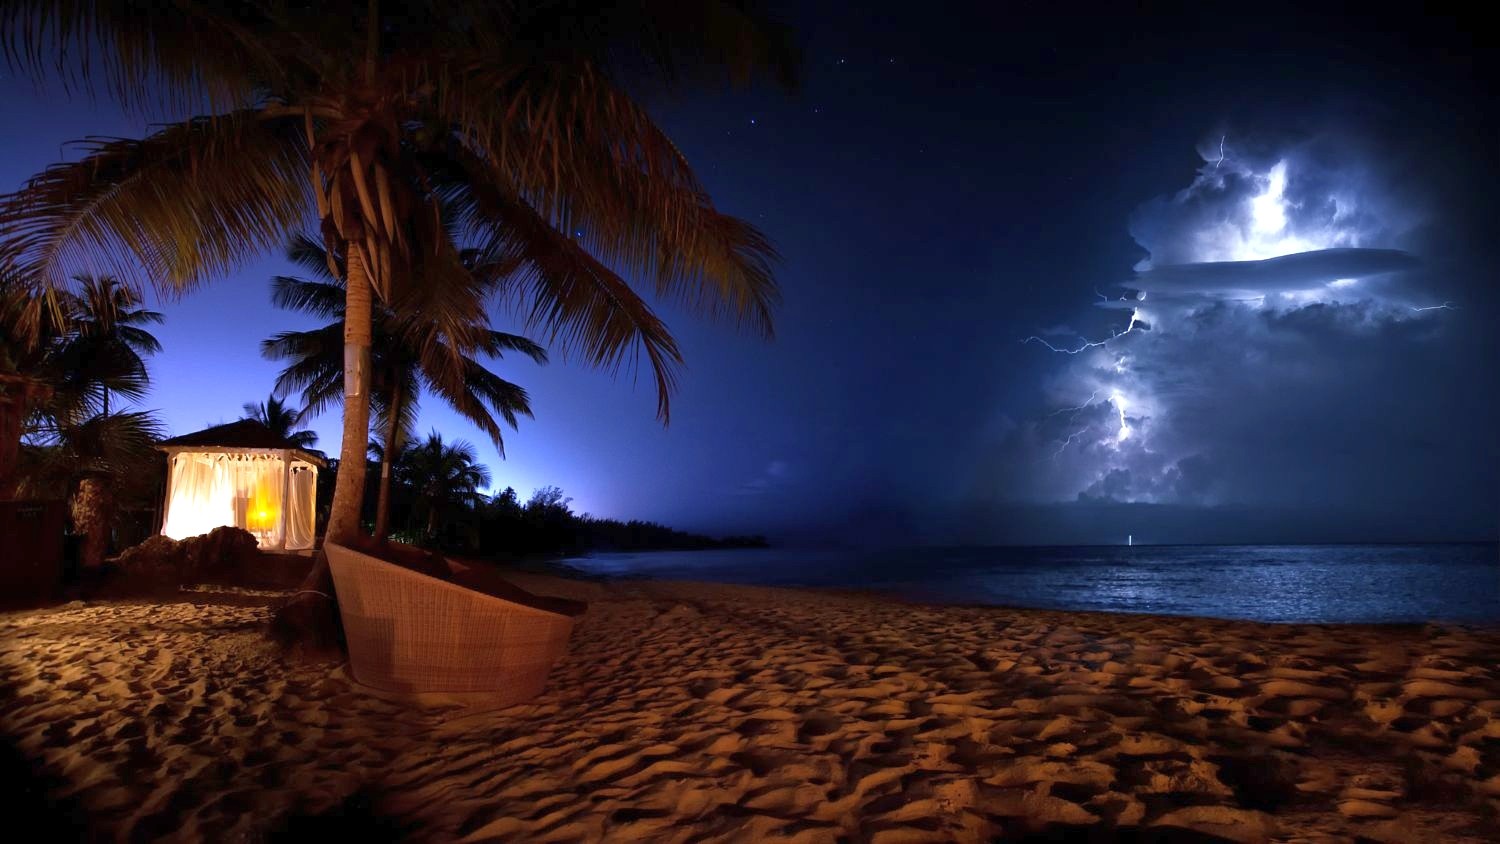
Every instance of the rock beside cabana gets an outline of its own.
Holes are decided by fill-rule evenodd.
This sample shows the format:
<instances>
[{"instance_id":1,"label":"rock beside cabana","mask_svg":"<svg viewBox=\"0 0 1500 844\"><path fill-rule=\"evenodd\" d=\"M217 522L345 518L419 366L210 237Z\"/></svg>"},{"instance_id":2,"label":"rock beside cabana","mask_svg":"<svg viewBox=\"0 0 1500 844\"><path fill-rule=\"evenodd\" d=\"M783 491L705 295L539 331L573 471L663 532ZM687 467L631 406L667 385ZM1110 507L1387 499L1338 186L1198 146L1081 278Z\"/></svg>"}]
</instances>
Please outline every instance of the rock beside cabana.
<instances>
[{"instance_id":1,"label":"rock beside cabana","mask_svg":"<svg viewBox=\"0 0 1500 844\"><path fill-rule=\"evenodd\" d=\"M253 570L260 556L256 537L248 531L233 526L221 526L206 534L177 541L162 535L154 536L122 553L114 562L115 571L110 584L112 593L117 587L150 589L169 588L205 581L237 581Z\"/></svg>"}]
</instances>

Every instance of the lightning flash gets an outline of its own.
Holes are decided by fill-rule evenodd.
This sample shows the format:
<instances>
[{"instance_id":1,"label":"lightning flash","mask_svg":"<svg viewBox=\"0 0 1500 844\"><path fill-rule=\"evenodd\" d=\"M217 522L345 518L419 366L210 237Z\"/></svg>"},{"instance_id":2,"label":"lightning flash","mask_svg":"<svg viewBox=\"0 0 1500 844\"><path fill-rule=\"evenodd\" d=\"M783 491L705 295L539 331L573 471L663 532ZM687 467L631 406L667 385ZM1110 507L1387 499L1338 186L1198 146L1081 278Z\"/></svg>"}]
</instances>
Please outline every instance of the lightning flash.
<instances>
[{"instance_id":1,"label":"lightning flash","mask_svg":"<svg viewBox=\"0 0 1500 844\"><path fill-rule=\"evenodd\" d=\"M1134 362L1158 360L1150 350L1174 337L1173 328L1210 308L1232 307L1251 311L1291 311L1317 304L1345 304L1357 299L1386 305L1386 319L1411 318L1396 315L1457 309L1453 302L1422 306L1393 302L1358 276L1308 281L1308 290L1250 284L1235 288L1152 286L1151 259L1142 262L1126 295L1112 296L1094 289L1096 307L1131 311L1126 326L1096 340L1080 335L1078 345L1058 345L1039 334L1024 338L1022 345L1036 344L1053 353L1080 358L1075 374L1093 389L1082 404L1054 409L1047 417L1065 416L1052 458L1058 460L1076 443L1082 456L1103 462L1086 469L1085 489L1101 483L1115 470L1131 471L1143 486L1127 487L1126 500L1157 500L1152 484L1177 464L1172 441L1161 441L1162 423L1172 409L1163 405L1153 386L1169 375ZM1233 263L1254 262L1337 249L1370 249L1380 244L1365 243L1383 232L1344 184L1331 189L1323 203L1288 191L1302 185L1294 181L1293 159L1283 158L1260 172L1227 154L1227 136L1220 136L1217 160L1206 160L1193 184L1164 207L1193 208L1204 202L1230 201L1223 212L1181 232L1161 250L1141 241L1156 254L1169 254L1175 264L1207 267L1211 273ZM1106 402L1113 410L1106 422L1092 421L1073 429L1079 413ZM1113 347L1135 334L1131 356ZM1144 310L1149 285L1156 292L1150 316ZM1334 209L1328 214L1308 213L1319 206ZM1248 184L1258 189L1234 198ZM1221 171L1244 177L1226 181Z\"/></svg>"},{"instance_id":2,"label":"lightning flash","mask_svg":"<svg viewBox=\"0 0 1500 844\"><path fill-rule=\"evenodd\" d=\"M1070 355L1077 355L1091 349L1103 347L1110 343L1133 332L1141 321L1140 308L1134 308L1127 326L1124 330L1115 332L1108 337L1101 340L1093 341L1083 339L1082 345L1072 349L1057 347L1038 335L1029 336L1022 341L1023 345L1035 342L1040 344L1052 352Z\"/></svg>"}]
</instances>

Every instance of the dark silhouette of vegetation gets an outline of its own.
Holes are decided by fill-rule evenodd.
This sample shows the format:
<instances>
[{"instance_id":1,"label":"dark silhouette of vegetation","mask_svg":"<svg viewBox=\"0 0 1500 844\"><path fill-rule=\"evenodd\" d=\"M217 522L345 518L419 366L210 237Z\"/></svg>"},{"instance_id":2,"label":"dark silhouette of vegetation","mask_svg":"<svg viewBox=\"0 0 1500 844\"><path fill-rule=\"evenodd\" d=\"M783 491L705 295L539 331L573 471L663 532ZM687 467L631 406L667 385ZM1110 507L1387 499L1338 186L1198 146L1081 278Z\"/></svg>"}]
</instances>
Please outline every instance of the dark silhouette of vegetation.
<instances>
[{"instance_id":1,"label":"dark silhouette of vegetation","mask_svg":"<svg viewBox=\"0 0 1500 844\"><path fill-rule=\"evenodd\" d=\"M393 540L457 555L503 559L533 556L554 556L599 551L689 550L717 548L757 548L768 546L764 536L728 536L719 538L682 531L657 523L640 520L622 521L572 512L570 499L556 486L539 487L525 503L510 486L488 498L470 487L480 468L458 455L444 453L461 442L448 445L434 434L422 445L406 450L396 462L391 493ZM337 470L336 462L328 472L320 473L320 511L331 496L333 479L322 477ZM374 518L367 506L366 519Z\"/></svg>"},{"instance_id":2,"label":"dark silhouette of vegetation","mask_svg":"<svg viewBox=\"0 0 1500 844\"><path fill-rule=\"evenodd\" d=\"M528 554L558 554L620 550L682 550L736 547L766 547L765 537L751 536L715 538L681 531L656 523L640 520L623 521L573 513L570 500L556 485L536 489L525 505L521 504L514 489L509 487L477 506L472 515L474 550L483 555Z\"/></svg>"},{"instance_id":3,"label":"dark silhouette of vegetation","mask_svg":"<svg viewBox=\"0 0 1500 844\"><path fill-rule=\"evenodd\" d=\"M439 398L488 435L503 457L505 451L500 421L515 429L519 416L532 416L526 390L493 374L477 358L499 359L504 352L520 352L538 363L547 363L546 350L524 337L492 330L483 310L474 311L461 337L424 318L420 308L398 311L381 303L373 307L371 331L371 398L380 438L371 448L377 458L379 479L373 533L378 541L389 534L389 499L393 465L382 458L386 452L399 453L408 441L416 421L422 391ZM316 279L278 276L273 279L273 302L279 307L332 321L314 330L281 332L262 343L263 356L288 363L277 379L276 391L284 395L298 391L307 413L316 414L344 400L344 306L347 292L343 258L330 254L315 239L299 235L288 248L288 258ZM501 280L492 267L479 264L476 253L467 249L461 259L472 274L475 293L488 296Z\"/></svg>"},{"instance_id":4,"label":"dark silhouette of vegetation","mask_svg":"<svg viewBox=\"0 0 1500 844\"><path fill-rule=\"evenodd\" d=\"M480 306L460 251L472 245L507 278L503 299L553 350L611 373L636 360L648 365L656 383L659 417L666 423L682 352L645 296L654 295L770 336L778 292L771 269L776 253L763 232L716 209L682 153L637 99L639 89L706 78L748 82L765 75L790 86L799 60L789 31L751 5L713 0L685 4L613 3L593 14L566 3L384 3L374 0L332 13L321 4L204 4L191 13L146 2L0 5L0 38L11 65L39 79L53 73L143 111L180 115L207 106L215 111L153 126L146 138L91 138L76 159L53 165L0 200L0 272L55 293L78 266L103 266L129 280L179 292L219 276L286 242L315 213L324 248L344 257L346 373L341 462L326 532L336 542L360 538L371 403L370 358L373 303L417 302L428 320L461 337ZM328 568L319 563L296 601L320 604L310 615L333 616Z\"/></svg>"},{"instance_id":5,"label":"dark silhouette of vegetation","mask_svg":"<svg viewBox=\"0 0 1500 844\"><path fill-rule=\"evenodd\" d=\"M159 422L149 413L111 407L111 396L139 399L150 384L144 357L161 349L157 340L143 326L161 322L160 314L144 309L139 294L108 277L78 276L76 292L60 291L47 309L31 291L12 286L0 294L0 359L7 370L46 387L45 394L22 422L17 492L25 498L67 500L74 532L80 537L79 560L86 568L98 568L110 550L125 507L147 507L160 486L161 458L153 447L162 434Z\"/></svg>"},{"instance_id":6,"label":"dark silhouette of vegetation","mask_svg":"<svg viewBox=\"0 0 1500 844\"><path fill-rule=\"evenodd\" d=\"M373 0L332 14L320 4L206 4L189 13L145 3L13 4L0 7L0 30L10 64L39 79L54 73L140 109L178 114L206 105L215 111L154 127L145 139L89 139L77 160L56 164L0 200L0 269L56 291L74 267L98 264L133 280L179 291L220 275L287 241L315 211L323 245L344 258L347 384L340 477L327 530L337 542L358 539L369 422L371 305L419 298L427 319L461 335L476 304L460 249L474 245L506 275L509 302L553 348L609 372L638 359L653 371L664 423L681 355L674 338L635 285L769 335L777 290L770 268L776 253L761 231L714 208L684 157L632 93L645 84L717 77L744 82L767 75L790 85L799 60L787 29L751 8L716 0L686 4L616 3L597 15L552 3L383 3Z\"/></svg>"},{"instance_id":7,"label":"dark silhouette of vegetation","mask_svg":"<svg viewBox=\"0 0 1500 844\"><path fill-rule=\"evenodd\" d=\"M482 499L481 488L490 484L489 470L478 462L473 445L461 440L446 444L438 432L432 431L426 439L405 449L396 463L396 470L401 482L413 490L426 512L425 536L434 537L442 517L456 508L472 506Z\"/></svg>"},{"instance_id":8,"label":"dark silhouette of vegetation","mask_svg":"<svg viewBox=\"0 0 1500 844\"><path fill-rule=\"evenodd\" d=\"M294 410L272 394L266 401L245 403L242 407L245 415L241 418L258 422L265 426L278 437L292 443L298 448L311 449L318 439L317 434L311 430L298 428L302 423L306 413Z\"/></svg>"}]
</instances>

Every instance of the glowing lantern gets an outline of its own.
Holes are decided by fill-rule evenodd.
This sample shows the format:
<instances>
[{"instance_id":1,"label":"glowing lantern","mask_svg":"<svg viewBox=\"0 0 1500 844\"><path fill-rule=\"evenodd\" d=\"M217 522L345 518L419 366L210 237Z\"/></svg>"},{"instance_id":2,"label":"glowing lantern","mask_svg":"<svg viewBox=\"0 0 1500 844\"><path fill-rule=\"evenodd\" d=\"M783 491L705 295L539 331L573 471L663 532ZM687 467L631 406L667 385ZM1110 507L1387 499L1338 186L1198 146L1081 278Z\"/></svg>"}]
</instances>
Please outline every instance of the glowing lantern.
<instances>
[{"instance_id":1,"label":"glowing lantern","mask_svg":"<svg viewBox=\"0 0 1500 844\"><path fill-rule=\"evenodd\" d=\"M259 532L269 532L277 529L279 524L279 510L265 484L258 484L247 507L246 517L248 530Z\"/></svg>"}]
</instances>

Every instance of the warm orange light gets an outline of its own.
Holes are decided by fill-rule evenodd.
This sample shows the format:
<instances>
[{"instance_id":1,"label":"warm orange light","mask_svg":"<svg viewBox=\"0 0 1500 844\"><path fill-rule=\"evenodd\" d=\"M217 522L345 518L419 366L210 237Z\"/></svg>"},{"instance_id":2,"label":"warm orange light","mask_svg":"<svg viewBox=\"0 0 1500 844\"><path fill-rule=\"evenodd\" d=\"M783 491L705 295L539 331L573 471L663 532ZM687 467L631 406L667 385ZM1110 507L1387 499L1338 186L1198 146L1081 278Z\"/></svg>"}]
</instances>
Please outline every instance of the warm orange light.
<instances>
[{"instance_id":1,"label":"warm orange light","mask_svg":"<svg viewBox=\"0 0 1500 844\"><path fill-rule=\"evenodd\" d=\"M271 499L266 486L260 485L256 489L251 499L247 515L247 528L252 531L274 531L278 526L279 510Z\"/></svg>"}]
</instances>

